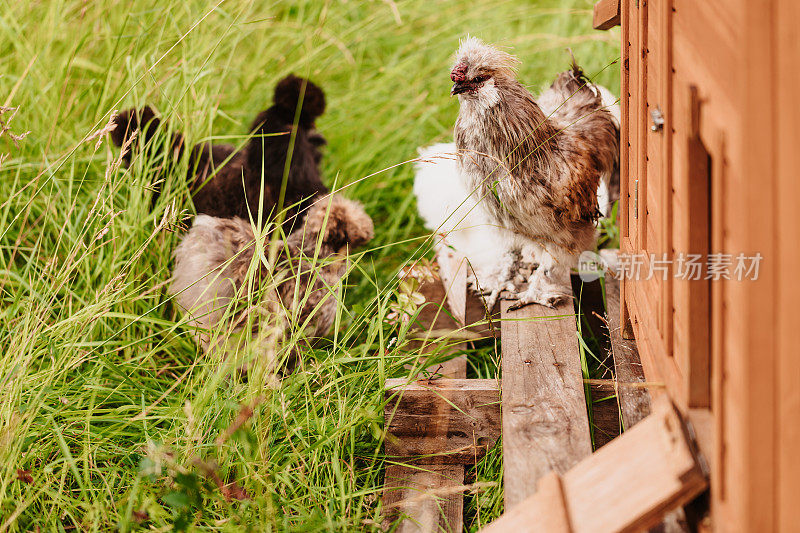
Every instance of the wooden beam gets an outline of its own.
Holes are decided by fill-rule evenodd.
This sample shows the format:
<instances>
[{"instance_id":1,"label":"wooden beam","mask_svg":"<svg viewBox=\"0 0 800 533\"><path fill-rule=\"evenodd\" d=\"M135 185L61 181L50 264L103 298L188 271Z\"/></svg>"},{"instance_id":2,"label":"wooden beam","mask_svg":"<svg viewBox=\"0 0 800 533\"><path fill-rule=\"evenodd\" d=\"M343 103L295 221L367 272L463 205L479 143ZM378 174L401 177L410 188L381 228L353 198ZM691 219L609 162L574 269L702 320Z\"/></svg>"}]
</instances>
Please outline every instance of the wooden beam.
<instances>
[{"instance_id":1,"label":"wooden beam","mask_svg":"<svg viewBox=\"0 0 800 533\"><path fill-rule=\"evenodd\" d=\"M563 504L558 505L551 488L538 492L485 528L484 532L520 531L519 524L524 524L527 531L553 532L570 531L577 533L590 532L622 532L643 531L658 524L665 512L684 504L702 492L708 486L707 473L703 459L698 456L694 442L688 437L681 416L671 402L663 398L654 408L654 412L639 424L578 464L561 477L561 485ZM567 516L568 530L563 527L565 512Z\"/></svg>"},{"instance_id":2,"label":"wooden beam","mask_svg":"<svg viewBox=\"0 0 800 533\"><path fill-rule=\"evenodd\" d=\"M442 247L437 251L437 261L442 282L447 292L447 303L457 322L463 326L466 322L467 274L468 263L465 257L450 249Z\"/></svg>"},{"instance_id":3,"label":"wooden beam","mask_svg":"<svg viewBox=\"0 0 800 533\"><path fill-rule=\"evenodd\" d=\"M592 413L592 428L593 446L595 450L600 448L621 434L620 409L617 400L617 391L612 380L608 380L608 383L591 383L590 386L592 405L591 403Z\"/></svg>"},{"instance_id":4,"label":"wooden beam","mask_svg":"<svg viewBox=\"0 0 800 533\"><path fill-rule=\"evenodd\" d=\"M593 16L593 28L599 30L607 30L615 26L620 25L621 21L620 6L620 0L600 0L594 5Z\"/></svg>"},{"instance_id":5,"label":"wooden beam","mask_svg":"<svg viewBox=\"0 0 800 533\"><path fill-rule=\"evenodd\" d=\"M511 509L535 492L537 481L552 470L562 474L592 452L573 304L569 301L553 309L537 305L530 305L516 311L508 311L511 302L503 301L502 306L501 335L502 355L502 404L505 508Z\"/></svg>"},{"instance_id":6,"label":"wooden beam","mask_svg":"<svg viewBox=\"0 0 800 533\"><path fill-rule=\"evenodd\" d=\"M611 276L605 276L605 283L607 311L606 316L614 359L615 374L617 382L628 384L633 383L646 383L635 340L627 340L623 338L620 322L620 290L619 281ZM650 412L650 397L646 388L640 387L618 387L617 391L625 430L629 429L646 417Z\"/></svg>"},{"instance_id":7,"label":"wooden beam","mask_svg":"<svg viewBox=\"0 0 800 533\"><path fill-rule=\"evenodd\" d=\"M389 379L386 383L386 392L387 401L385 409L386 431L385 451L390 460L402 459L407 462L415 459L425 463L473 464L493 446L501 433L500 392L496 379L438 379L409 382L404 379Z\"/></svg>"},{"instance_id":8,"label":"wooden beam","mask_svg":"<svg viewBox=\"0 0 800 533\"><path fill-rule=\"evenodd\" d=\"M464 465L416 465L392 464L386 467L383 498L384 529L389 529L394 522L401 521L393 531L400 533L435 532L461 533L463 529L463 495Z\"/></svg>"},{"instance_id":9,"label":"wooden beam","mask_svg":"<svg viewBox=\"0 0 800 533\"><path fill-rule=\"evenodd\" d=\"M463 489L465 470L463 464L445 464L441 456L429 458L428 464L413 464L402 462L388 465L385 473L384 490L382 498L384 521L384 529L395 527L394 531L405 533L440 531L460 533L463 529ZM417 318L417 324L421 328L427 340L419 341L422 352L430 352L435 345L433 336L429 334L434 330L457 330L464 327L467 314L467 294L465 262L453 256L440 265L441 280L423 283L419 290L430 304L422 309ZM444 376L460 381L466 378L467 358L462 355L449 360L445 363L428 368L429 372L437 376ZM391 455L397 441L389 435L386 440L387 455ZM396 409L391 418L386 418L389 428L398 412ZM464 343L457 343L451 349L463 348ZM387 385L392 387L392 380L387 380ZM400 416L408 413L403 409ZM431 384L440 380L432 379Z\"/></svg>"},{"instance_id":10,"label":"wooden beam","mask_svg":"<svg viewBox=\"0 0 800 533\"><path fill-rule=\"evenodd\" d=\"M593 448L598 449L612 440L621 433L622 426L616 390L613 384L614 369L613 356L605 317L606 307L602 279L587 281L582 280L577 276L572 276L572 290L576 296L575 309L580 314L581 334L593 336L598 340L598 351L595 355L599 370L598 378L590 382L591 414L590 421ZM616 261L616 254L613 254L612 260Z\"/></svg>"}]
</instances>

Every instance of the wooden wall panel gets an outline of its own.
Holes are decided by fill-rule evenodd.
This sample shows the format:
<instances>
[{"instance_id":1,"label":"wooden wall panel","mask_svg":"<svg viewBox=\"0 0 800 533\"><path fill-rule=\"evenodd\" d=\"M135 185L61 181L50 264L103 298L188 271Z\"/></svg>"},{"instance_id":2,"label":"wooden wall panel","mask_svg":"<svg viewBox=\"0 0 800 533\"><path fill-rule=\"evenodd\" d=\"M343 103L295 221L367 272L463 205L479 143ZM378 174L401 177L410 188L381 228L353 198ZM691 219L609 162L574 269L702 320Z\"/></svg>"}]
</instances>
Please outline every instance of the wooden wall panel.
<instances>
[{"instance_id":1,"label":"wooden wall panel","mask_svg":"<svg viewBox=\"0 0 800 533\"><path fill-rule=\"evenodd\" d=\"M800 191L797 90L800 85L800 3L795 0L624 0L621 7L623 27L623 114L628 126L622 137L623 160L623 250L630 253L666 251L675 254L695 249L702 241L709 251L763 256L758 281L717 281L698 286L674 280L674 285L625 282L622 287L623 305L631 319L648 381L663 381L677 405L709 421L700 442L712 466L712 526L715 531L787 531L798 529L800 509L795 500L800 491L800 459L795 449L800 437L800 365L795 338L800 326L796 303L800 297L800 283L796 275L800 261L800 211L796 206ZM655 137L649 130L649 107L660 101L666 122L665 136ZM691 215L705 204L698 188L704 179L707 187L706 218ZM705 294L707 308L696 304ZM703 157L712 163L703 168Z\"/></svg>"},{"instance_id":2,"label":"wooden wall panel","mask_svg":"<svg viewBox=\"0 0 800 533\"><path fill-rule=\"evenodd\" d=\"M778 187L776 216L779 229L776 243L779 256L777 279L778 286L776 320L778 394L777 429L777 454L776 461L777 481L776 518L778 527L782 532L796 529L800 523L800 507L797 503L797 497L800 492L800 456L797 452L797 444L800 439L800 359L797 355L797 333L800 329L800 319L796 310L800 295L800 283L797 273L800 262L800 211L797 207L797 200L800 196L800 179L796 176L800 165L800 154L797 127L800 122L800 106L796 105L797 89L800 85L800 30L797 22L800 18L800 3L795 0L778 0L775 17L777 50L776 69L777 92L776 96L777 138L776 142Z\"/></svg>"},{"instance_id":3,"label":"wooden wall panel","mask_svg":"<svg viewBox=\"0 0 800 533\"><path fill-rule=\"evenodd\" d=\"M725 306L722 311L722 345L720 380L720 402L724 409L719 415L722 428L721 490L712 491L713 501L724 519L716 522L722 530L773 531L776 525L775 498L776 363L775 350L776 247L775 200L776 195L774 82L776 78L774 59L774 0L739 0L730 11L741 16L730 24L739 31L736 41L736 68L726 74L731 77L728 85L735 86L735 116L740 117L740 129L731 129L727 124L729 164L726 171L725 230L723 240L730 249L750 254L759 252L771 260L763 262L758 281L725 283Z\"/></svg>"}]
</instances>

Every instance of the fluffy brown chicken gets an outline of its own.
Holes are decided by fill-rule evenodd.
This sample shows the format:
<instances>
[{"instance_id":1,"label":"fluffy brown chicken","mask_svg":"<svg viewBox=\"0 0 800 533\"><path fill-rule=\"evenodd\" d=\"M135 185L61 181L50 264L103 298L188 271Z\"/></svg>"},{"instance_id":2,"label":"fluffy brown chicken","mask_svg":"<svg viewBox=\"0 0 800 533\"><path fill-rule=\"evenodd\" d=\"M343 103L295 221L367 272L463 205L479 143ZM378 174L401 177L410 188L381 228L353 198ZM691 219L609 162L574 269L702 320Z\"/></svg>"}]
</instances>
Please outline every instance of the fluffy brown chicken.
<instances>
[{"instance_id":1,"label":"fluffy brown chicken","mask_svg":"<svg viewBox=\"0 0 800 533\"><path fill-rule=\"evenodd\" d=\"M460 106L455 132L459 172L468 189L474 191L496 223L538 244L538 266L529 279L528 288L512 297L518 300L516 307L536 303L552 307L569 296L569 271L581 251L594 249L596 241L595 223L598 213L597 189L601 180L607 181L618 165L619 151L618 122L603 105L601 94L574 62L571 69L560 74L538 102L517 79L515 73L516 57L469 36L461 42L451 74L453 95L458 95ZM494 293L504 289L516 292L515 285L509 282L517 252L510 249L498 266L499 273L485 289Z\"/></svg>"},{"instance_id":2,"label":"fluffy brown chicken","mask_svg":"<svg viewBox=\"0 0 800 533\"><path fill-rule=\"evenodd\" d=\"M178 303L190 316L190 324L196 328L196 339L205 351L220 345L225 353L235 351L227 342L230 333L242 330L250 317L253 337L268 344L258 351L274 350L290 323L302 324L312 337L325 336L333 322L341 287L340 281L346 270L347 252L368 242L373 237L373 223L360 204L335 194L320 197L310 208L303 223L282 242L278 242L278 251L274 259L269 259L269 237L262 234L264 246L257 246L252 224L240 218L222 218L200 215L195 218L193 226L175 251L175 266L170 292ZM231 323L222 323L225 316L231 319Z\"/></svg>"}]
</instances>

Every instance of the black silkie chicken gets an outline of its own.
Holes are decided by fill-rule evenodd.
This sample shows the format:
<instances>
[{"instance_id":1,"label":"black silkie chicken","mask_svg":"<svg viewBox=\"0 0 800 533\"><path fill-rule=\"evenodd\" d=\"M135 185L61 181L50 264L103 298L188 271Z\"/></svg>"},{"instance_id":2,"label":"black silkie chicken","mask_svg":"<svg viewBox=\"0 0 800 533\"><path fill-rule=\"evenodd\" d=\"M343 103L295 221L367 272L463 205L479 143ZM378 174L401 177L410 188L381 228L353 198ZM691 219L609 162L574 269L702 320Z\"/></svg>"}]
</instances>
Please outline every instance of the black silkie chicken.
<instances>
[{"instance_id":1,"label":"black silkie chicken","mask_svg":"<svg viewBox=\"0 0 800 533\"><path fill-rule=\"evenodd\" d=\"M284 230L290 232L296 221L315 198L329 192L322 181L319 166L322 157L321 148L326 142L316 129L315 120L324 113L326 104L323 91L310 81L290 74L278 83L275 89L273 105L258 115L251 126L252 139L238 152L233 145L204 143L195 145L189 155L188 184L197 213L224 218L236 217L257 220L261 201L262 225L274 217L280 198L287 158L291 146L292 154L282 205L287 208ZM145 106L142 110L130 109L121 112L115 119L116 128L110 133L117 146L125 145L136 131L153 157L163 156L160 169L151 179L155 187L153 203L157 198L166 168L180 158L186 148L185 135L171 129L158 118L152 108ZM129 164L131 156L130 151L123 156Z\"/></svg>"},{"instance_id":2,"label":"black silkie chicken","mask_svg":"<svg viewBox=\"0 0 800 533\"><path fill-rule=\"evenodd\" d=\"M458 173L467 191L475 191L482 208L494 224L517 235L535 249L534 261L539 264L529 278L527 290L518 293L512 280L519 257L519 246L512 243L492 275L483 280L483 289L495 296L502 290L510 290L517 301L516 307L536 303L552 307L569 297L569 272L581 251L594 249L596 242L595 222L598 215L597 185L608 182L618 170L619 152L619 122L604 105L602 92L588 80L577 65L559 75L548 90L537 99L517 80L515 72L516 57L469 36L461 42L451 74L452 94L458 96L460 109L455 128Z\"/></svg>"}]
</instances>

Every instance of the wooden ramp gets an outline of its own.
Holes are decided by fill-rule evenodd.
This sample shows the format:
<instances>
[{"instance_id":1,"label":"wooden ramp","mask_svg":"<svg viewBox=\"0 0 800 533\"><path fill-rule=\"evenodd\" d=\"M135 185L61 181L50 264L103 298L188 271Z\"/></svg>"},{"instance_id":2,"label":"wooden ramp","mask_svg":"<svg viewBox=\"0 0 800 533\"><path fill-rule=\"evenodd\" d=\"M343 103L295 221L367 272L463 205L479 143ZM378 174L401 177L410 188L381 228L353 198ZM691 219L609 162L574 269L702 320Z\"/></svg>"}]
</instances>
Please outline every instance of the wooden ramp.
<instances>
[{"instance_id":1,"label":"wooden ramp","mask_svg":"<svg viewBox=\"0 0 800 533\"><path fill-rule=\"evenodd\" d=\"M496 533L514 531L533 531L545 533L646 531L648 527L659 525L667 511L688 502L707 487L707 475L694 443L686 433L684 423L675 407L665 397L654 409L653 413L632 429L620 436L561 476L554 472L541 479L537 492L483 530L487 533Z\"/></svg>"},{"instance_id":2,"label":"wooden ramp","mask_svg":"<svg viewBox=\"0 0 800 533\"><path fill-rule=\"evenodd\" d=\"M533 304L515 311L508 311L511 302L504 301L502 305L501 329L502 357L502 407L505 509L511 509L536 491L537 482L551 470L562 474L592 452L575 314L572 302L568 302L553 309Z\"/></svg>"}]
</instances>

